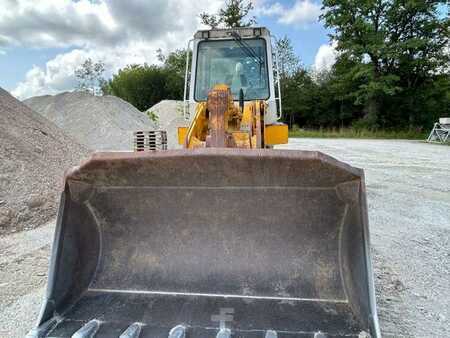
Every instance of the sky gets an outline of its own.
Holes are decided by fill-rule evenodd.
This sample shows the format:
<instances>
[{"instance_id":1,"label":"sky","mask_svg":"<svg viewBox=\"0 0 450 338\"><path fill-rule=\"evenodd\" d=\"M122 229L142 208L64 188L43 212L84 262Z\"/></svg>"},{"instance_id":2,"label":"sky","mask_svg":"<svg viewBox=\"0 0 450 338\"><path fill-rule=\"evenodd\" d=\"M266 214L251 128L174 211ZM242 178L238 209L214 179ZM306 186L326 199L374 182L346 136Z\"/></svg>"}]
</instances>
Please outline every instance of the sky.
<instances>
[{"instance_id":1,"label":"sky","mask_svg":"<svg viewBox=\"0 0 450 338\"><path fill-rule=\"evenodd\" d=\"M201 12L216 13L226 0L30 0L0 0L0 87L4 88L20 99L41 95L54 94L73 89L76 85L74 71L88 58L105 63L106 68L105 77L107 78L128 64L139 63L157 63L156 52L160 47L166 54L176 49L183 48L196 30L204 28L198 16ZM277 37L289 36L296 52L305 66L321 69L331 67L335 58L335 51L329 43L327 31L319 20L321 5L320 0L254 0L255 9L252 14L256 17L258 26L266 26Z\"/></svg>"}]
</instances>

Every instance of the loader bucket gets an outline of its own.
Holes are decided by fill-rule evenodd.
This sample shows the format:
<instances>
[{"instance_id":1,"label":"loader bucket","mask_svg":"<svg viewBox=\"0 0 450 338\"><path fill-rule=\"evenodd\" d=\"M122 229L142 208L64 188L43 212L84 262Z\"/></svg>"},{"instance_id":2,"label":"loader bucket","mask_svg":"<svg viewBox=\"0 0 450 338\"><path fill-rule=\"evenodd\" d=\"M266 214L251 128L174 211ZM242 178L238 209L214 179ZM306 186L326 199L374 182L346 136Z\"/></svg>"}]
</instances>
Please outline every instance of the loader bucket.
<instances>
[{"instance_id":1,"label":"loader bucket","mask_svg":"<svg viewBox=\"0 0 450 338\"><path fill-rule=\"evenodd\" d=\"M47 294L37 327L29 333L29 337L295 337L375 337L379 335L374 296L363 172L320 153L289 150L197 149L164 151L149 153L97 153L89 160L66 174L52 256Z\"/></svg>"}]
</instances>

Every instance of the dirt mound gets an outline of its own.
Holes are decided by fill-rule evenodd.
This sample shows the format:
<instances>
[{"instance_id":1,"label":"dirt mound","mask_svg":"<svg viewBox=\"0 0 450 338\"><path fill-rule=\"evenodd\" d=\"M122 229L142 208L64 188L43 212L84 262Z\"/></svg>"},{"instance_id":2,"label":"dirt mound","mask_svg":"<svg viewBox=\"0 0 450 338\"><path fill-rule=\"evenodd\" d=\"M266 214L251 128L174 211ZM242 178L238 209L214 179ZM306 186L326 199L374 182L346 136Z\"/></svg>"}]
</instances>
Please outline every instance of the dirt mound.
<instances>
[{"instance_id":1,"label":"dirt mound","mask_svg":"<svg viewBox=\"0 0 450 338\"><path fill-rule=\"evenodd\" d=\"M120 98L112 96L103 96L101 97L82 92L67 92L53 96L43 96L30 98L24 101L28 106L59 126L66 133L75 139L81 144L92 150L133 150L133 132L139 130L150 130L155 129L154 123L143 113L138 110L133 106Z\"/></svg>"},{"instance_id":2,"label":"dirt mound","mask_svg":"<svg viewBox=\"0 0 450 338\"><path fill-rule=\"evenodd\" d=\"M182 147L178 145L177 127L182 126L188 126L189 122L184 119L183 114L183 101L167 100L163 100L146 111L152 113L156 118L157 128L161 130L166 130L168 139L168 149L174 149Z\"/></svg>"},{"instance_id":3,"label":"dirt mound","mask_svg":"<svg viewBox=\"0 0 450 338\"><path fill-rule=\"evenodd\" d=\"M79 163L81 159L87 156L87 150L61 131L58 127L13 97L6 91L0 88L0 234L38 226L48 221L55 216L58 194L61 188L64 170Z\"/></svg>"}]
</instances>

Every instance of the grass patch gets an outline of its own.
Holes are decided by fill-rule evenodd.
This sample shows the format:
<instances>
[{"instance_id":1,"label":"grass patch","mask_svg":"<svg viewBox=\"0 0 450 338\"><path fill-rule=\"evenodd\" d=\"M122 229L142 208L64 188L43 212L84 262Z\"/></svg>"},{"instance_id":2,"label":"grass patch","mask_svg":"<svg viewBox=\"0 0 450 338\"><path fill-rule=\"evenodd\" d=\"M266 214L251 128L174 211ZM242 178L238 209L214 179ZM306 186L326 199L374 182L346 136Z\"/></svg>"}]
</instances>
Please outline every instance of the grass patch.
<instances>
[{"instance_id":1,"label":"grass patch","mask_svg":"<svg viewBox=\"0 0 450 338\"><path fill-rule=\"evenodd\" d=\"M350 128L337 128L335 129L320 129L316 130L310 129L298 129L290 130L289 137L298 138L347 138L370 139L397 139L420 140L426 140L427 138L428 134L420 131L411 130L399 131L377 130L356 129Z\"/></svg>"}]
</instances>

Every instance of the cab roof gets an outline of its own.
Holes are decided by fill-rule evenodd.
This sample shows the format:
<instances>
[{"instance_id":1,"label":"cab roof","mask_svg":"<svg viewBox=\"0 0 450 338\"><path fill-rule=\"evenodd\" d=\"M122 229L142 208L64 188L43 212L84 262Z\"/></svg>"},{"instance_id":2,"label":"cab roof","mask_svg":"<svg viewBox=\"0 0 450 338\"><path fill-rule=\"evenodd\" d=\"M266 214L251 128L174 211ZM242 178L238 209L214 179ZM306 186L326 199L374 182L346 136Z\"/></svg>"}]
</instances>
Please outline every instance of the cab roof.
<instances>
[{"instance_id":1,"label":"cab roof","mask_svg":"<svg viewBox=\"0 0 450 338\"><path fill-rule=\"evenodd\" d=\"M223 29L199 30L194 35L194 39L198 40L217 39L224 39L229 38L232 34L234 32L238 33L242 38L247 38L263 36L266 37L270 37L270 33L268 29L264 27L237 27L239 28Z\"/></svg>"}]
</instances>

